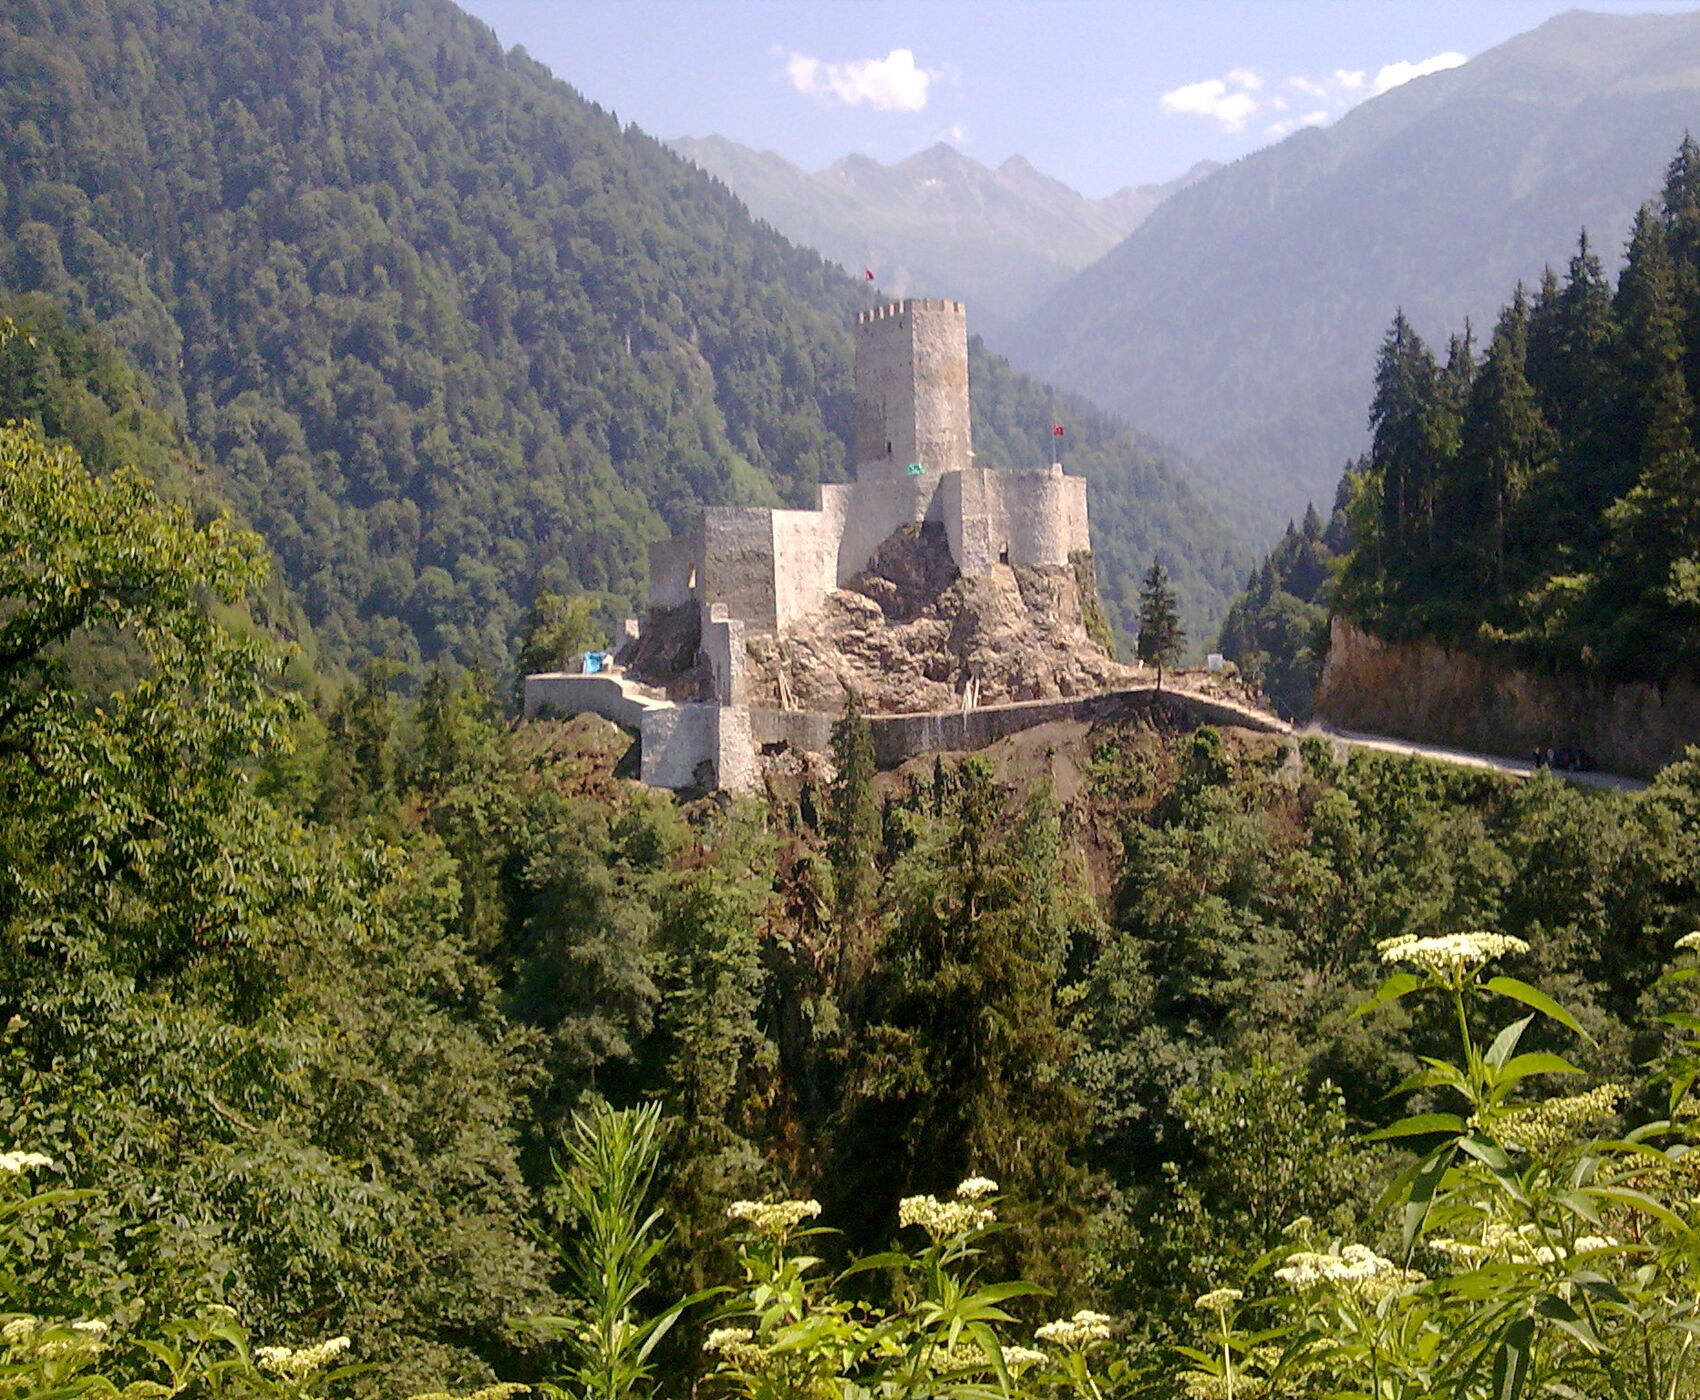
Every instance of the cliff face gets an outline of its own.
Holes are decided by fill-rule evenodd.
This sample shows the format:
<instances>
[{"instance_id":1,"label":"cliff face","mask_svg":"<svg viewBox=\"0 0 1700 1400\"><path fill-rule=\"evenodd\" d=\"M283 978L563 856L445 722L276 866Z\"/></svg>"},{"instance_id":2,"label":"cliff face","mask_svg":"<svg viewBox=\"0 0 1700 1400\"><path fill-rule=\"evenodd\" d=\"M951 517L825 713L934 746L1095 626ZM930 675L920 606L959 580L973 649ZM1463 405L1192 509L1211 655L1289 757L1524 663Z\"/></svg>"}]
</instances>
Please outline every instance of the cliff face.
<instances>
[{"instance_id":1,"label":"cliff face","mask_svg":"<svg viewBox=\"0 0 1700 1400\"><path fill-rule=\"evenodd\" d=\"M1618 684L1557 678L1512 667L1426 641L1385 642L1336 617L1317 695L1316 715L1343 727L1523 758L1542 747L1572 746L1586 750L1602 770L1646 778L1700 741L1700 685L1681 680L1662 687L1641 683Z\"/></svg>"}]
</instances>

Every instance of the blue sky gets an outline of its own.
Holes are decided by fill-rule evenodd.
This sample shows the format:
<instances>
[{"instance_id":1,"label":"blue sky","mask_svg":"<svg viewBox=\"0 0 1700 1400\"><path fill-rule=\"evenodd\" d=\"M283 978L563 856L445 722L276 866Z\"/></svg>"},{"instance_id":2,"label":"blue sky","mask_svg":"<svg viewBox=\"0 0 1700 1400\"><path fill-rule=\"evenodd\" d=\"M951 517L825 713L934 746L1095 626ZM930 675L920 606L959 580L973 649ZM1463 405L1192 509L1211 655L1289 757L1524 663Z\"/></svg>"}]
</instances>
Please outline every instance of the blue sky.
<instances>
[{"instance_id":1,"label":"blue sky","mask_svg":"<svg viewBox=\"0 0 1700 1400\"><path fill-rule=\"evenodd\" d=\"M972 0L460 0L509 46L518 44L592 99L659 137L723 135L817 169L854 150L890 163L942 139L990 166L1015 153L1088 195L1172 177L1200 159L1230 160L1279 138L1300 123L1324 123L1410 73L1463 61L1573 6L1546 0ZM1694 1L1595 0L1585 8L1618 13L1694 9Z\"/></svg>"}]
</instances>

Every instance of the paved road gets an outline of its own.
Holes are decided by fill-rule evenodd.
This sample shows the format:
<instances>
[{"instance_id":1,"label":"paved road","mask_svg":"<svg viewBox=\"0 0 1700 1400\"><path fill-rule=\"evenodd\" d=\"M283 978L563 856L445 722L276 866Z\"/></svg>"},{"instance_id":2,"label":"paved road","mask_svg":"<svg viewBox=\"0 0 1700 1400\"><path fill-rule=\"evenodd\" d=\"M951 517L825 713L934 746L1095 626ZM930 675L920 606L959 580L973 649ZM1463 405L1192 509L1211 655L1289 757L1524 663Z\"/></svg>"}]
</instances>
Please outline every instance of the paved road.
<instances>
[{"instance_id":1,"label":"paved road","mask_svg":"<svg viewBox=\"0 0 1700 1400\"><path fill-rule=\"evenodd\" d=\"M1532 762L1518 760L1341 729L1319 721L1312 721L1308 726L1293 731L1298 738L1312 735L1339 739L1353 746L1389 753L1420 757L1523 777L1531 777L1536 770ZM1645 781L1601 772L1555 772L1555 776L1581 785L1627 792L1639 791L1649 786Z\"/></svg>"}]
</instances>

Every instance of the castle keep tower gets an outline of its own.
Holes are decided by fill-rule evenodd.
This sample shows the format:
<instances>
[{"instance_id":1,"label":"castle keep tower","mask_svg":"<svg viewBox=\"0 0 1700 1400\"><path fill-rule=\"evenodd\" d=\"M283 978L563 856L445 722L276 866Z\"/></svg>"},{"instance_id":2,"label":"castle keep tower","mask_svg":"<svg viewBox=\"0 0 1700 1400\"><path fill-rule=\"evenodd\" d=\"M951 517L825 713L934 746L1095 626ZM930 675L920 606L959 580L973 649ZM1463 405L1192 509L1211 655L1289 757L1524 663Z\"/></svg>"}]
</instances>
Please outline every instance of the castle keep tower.
<instances>
[{"instance_id":1,"label":"castle keep tower","mask_svg":"<svg viewBox=\"0 0 1700 1400\"><path fill-rule=\"evenodd\" d=\"M928 478L971 467L966 320L963 302L936 299L911 299L860 312L856 320L852 460L858 480L866 481L908 475L911 464L919 464Z\"/></svg>"}]
</instances>

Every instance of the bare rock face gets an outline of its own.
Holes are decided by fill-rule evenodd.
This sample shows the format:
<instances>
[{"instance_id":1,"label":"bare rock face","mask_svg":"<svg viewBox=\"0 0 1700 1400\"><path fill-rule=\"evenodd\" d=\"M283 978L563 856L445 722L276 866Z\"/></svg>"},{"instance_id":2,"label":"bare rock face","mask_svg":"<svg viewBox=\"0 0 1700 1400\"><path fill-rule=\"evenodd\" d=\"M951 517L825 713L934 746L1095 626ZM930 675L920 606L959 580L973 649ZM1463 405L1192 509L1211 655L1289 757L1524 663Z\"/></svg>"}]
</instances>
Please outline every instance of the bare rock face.
<instances>
[{"instance_id":1,"label":"bare rock face","mask_svg":"<svg viewBox=\"0 0 1700 1400\"><path fill-rule=\"evenodd\" d=\"M911 713L959 708L970 695L977 704L1072 697L1128 684L1138 673L1113 661L1087 634L1074 569L1001 566L971 580L958 576L941 529L911 526L889 539L866 572L830 595L824 605L777 636L759 636L748 642L750 695L756 704L832 712L841 708L847 686L872 713Z\"/></svg>"}]
</instances>

